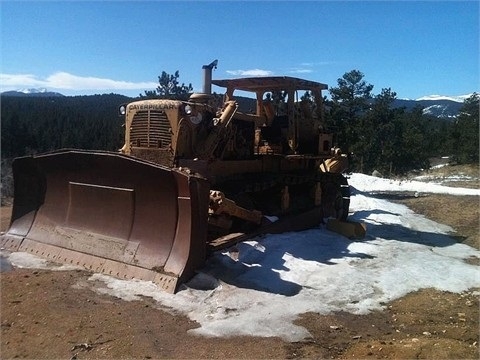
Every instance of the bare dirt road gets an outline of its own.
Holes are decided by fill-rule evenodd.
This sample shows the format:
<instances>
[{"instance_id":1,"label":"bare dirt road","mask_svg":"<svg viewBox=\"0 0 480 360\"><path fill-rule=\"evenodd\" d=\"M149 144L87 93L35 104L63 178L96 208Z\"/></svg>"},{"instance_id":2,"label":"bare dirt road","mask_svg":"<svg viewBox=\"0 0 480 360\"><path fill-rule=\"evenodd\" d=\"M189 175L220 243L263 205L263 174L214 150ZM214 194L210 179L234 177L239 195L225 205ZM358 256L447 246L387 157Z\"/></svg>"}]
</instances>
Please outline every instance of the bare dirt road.
<instances>
[{"instance_id":1,"label":"bare dirt road","mask_svg":"<svg viewBox=\"0 0 480 360\"><path fill-rule=\"evenodd\" d=\"M290 343L277 338L238 337L224 338L210 338L192 335L186 331L199 326L186 317L156 309L154 303L147 298L137 301L127 302L114 297L93 292L86 284L91 274L81 271L53 271L15 268L10 271L0 273L1 289L1 325L0 354L2 359L24 358L35 359L141 359L174 358L190 359L219 358L245 359L280 358L286 359L299 358L374 359L382 358L397 359L479 359L479 309L478 288L459 294L427 289L412 293L386 305L386 310L360 316L347 313L338 313L326 316L313 313L304 314L296 321L312 334L312 339L304 342ZM442 195L430 195L425 197L398 200L435 221L449 225L457 231L456 240L479 249L479 197L461 197ZM2 230L6 230L11 209L5 206L1 211Z\"/></svg>"}]
</instances>

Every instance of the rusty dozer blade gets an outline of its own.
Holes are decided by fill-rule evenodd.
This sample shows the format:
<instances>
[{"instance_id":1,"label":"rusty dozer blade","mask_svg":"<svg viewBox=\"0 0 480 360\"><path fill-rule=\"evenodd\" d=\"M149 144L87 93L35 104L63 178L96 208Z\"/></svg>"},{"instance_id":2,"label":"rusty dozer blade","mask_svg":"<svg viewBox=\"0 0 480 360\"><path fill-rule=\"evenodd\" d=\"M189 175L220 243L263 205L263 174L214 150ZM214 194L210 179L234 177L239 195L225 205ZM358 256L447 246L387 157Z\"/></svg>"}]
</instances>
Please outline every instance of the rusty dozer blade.
<instances>
[{"instance_id":1,"label":"rusty dozer blade","mask_svg":"<svg viewBox=\"0 0 480 360\"><path fill-rule=\"evenodd\" d=\"M63 150L30 157L18 158L13 162L14 184L14 200L11 225L2 238L2 247L15 251L29 252L57 262L83 266L87 269L126 279L135 278L154 282L168 292L175 292L179 284L194 275L195 270L203 265L206 257L206 243L209 190L208 182L202 177L183 171L168 168L121 154L108 152L73 150Z\"/></svg>"}]
</instances>

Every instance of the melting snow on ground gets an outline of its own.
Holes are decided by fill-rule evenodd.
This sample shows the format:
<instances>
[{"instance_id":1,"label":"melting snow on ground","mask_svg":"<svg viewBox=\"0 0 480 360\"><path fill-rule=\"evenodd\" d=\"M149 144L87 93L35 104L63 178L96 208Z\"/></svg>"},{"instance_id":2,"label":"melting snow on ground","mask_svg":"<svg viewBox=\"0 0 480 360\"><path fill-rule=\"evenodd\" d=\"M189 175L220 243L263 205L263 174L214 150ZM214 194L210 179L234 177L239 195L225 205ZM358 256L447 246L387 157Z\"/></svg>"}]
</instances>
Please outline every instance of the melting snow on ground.
<instances>
[{"instance_id":1,"label":"melting snow on ground","mask_svg":"<svg viewBox=\"0 0 480 360\"><path fill-rule=\"evenodd\" d=\"M216 253L208 260L204 269L174 295L165 293L149 282L120 280L98 274L91 276L92 289L128 300L141 300L140 295L152 297L161 309L185 315L199 323L200 327L190 331L201 335L217 337L247 335L270 337L277 336L289 341L298 341L311 336L306 329L293 324L298 315L308 312L327 314L338 311L346 311L356 314L365 314L374 310L381 310L385 303L401 297L410 292L425 288L434 288L442 291L459 292L480 286L480 268L465 260L480 257L480 251L466 245L455 242L449 235L454 231L450 227L431 221L404 206L371 196L371 192L397 192L436 193L480 196L480 189L453 188L417 181L402 182L354 174L348 179L352 187L351 219L367 223L367 237L360 241L353 241L320 227L300 232L268 235L238 244L235 249L235 257L227 250ZM7 256L14 266L44 267L45 263L26 254L14 253ZM104 285L92 287L94 281Z\"/></svg>"}]
</instances>

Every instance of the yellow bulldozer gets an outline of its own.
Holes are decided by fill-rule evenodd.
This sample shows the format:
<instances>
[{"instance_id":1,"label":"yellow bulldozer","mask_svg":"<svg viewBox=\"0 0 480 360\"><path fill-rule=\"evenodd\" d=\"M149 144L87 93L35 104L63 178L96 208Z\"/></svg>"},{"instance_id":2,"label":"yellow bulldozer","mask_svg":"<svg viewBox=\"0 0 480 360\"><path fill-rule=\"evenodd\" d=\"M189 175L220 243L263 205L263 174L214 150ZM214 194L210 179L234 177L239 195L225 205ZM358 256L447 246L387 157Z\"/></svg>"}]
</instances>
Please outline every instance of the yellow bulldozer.
<instances>
[{"instance_id":1,"label":"yellow bulldozer","mask_svg":"<svg viewBox=\"0 0 480 360\"><path fill-rule=\"evenodd\" d=\"M209 253L260 234L302 230L318 225L329 217L332 230L351 236L363 237L365 229L362 225L347 220L350 198L349 184L342 173L348 168L348 160L334 144L334 134L325 128L322 90L328 89L325 84L292 77L279 76L213 80L212 73L217 65L215 61L203 67L203 92L192 94L187 101L163 99L144 99L121 105L118 112L125 118L125 143L119 152L93 151L66 149L15 159L13 164L14 184L14 199L11 224L1 240L1 246L12 251L25 251L53 261L81 266L89 270L126 279L136 278L153 282L166 291L174 293L204 265ZM248 105L241 104L237 93L250 95ZM212 94L212 84L225 90L223 95Z\"/></svg>"}]
</instances>

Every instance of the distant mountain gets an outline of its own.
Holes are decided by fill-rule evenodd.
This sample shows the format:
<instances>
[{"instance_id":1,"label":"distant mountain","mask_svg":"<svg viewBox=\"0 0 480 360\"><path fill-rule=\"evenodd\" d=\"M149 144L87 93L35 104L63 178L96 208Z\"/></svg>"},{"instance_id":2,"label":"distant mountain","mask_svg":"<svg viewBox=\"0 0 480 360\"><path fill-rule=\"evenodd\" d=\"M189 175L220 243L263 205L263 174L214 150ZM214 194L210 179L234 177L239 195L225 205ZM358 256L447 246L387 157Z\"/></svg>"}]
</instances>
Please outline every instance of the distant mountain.
<instances>
[{"instance_id":1,"label":"distant mountain","mask_svg":"<svg viewBox=\"0 0 480 360\"><path fill-rule=\"evenodd\" d=\"M421 107L424 114L429 115L448 120L454 120L458 114L463 105L463 100L459 101L460 97L455 98L442 96L436 95L432 97L423 97L416 100L396 99L393 104L393 108L406 108L406 110L411 110L417 107ZM464 99L468 97L464 95Z\"/></svg>"},{"instance_id":2,"label":"distant mountain","mask_svg":"<svg viewBox=\"0 0 480 360\"><path fill-rule=\"evenodd\" d=\"M47 89L43 88L37 89L31 88L27 88L29 89L24 89L2 92L0 95L3 96L7 96L28 97L63 97L64 95L60 93L56 92L47 91Z\"/></svg>"},{"instance_id":3,"label":"distant mountain","mask_svg":"<svg viewBox=\"0 0 480 360\"><path fill-rule=\"evenodd\" d=\"M462 103L468 98L474 94L468 94L466 95L454 96L434 95L425 96L417 99L415 100L419 101L428 100L433 100L437 101L440 100L448 100L457 102Z\"/></svg>"},{"instance_id":4,"label":"distant mountain","mask_svg":"<svg viewBox=\"0 0 480 360\"><path fill-rule=\"evenodd\" d=\"M16 91L21 92L27 94L36 94L47 93L47 89L45 88L24 88L26 89L21 89Z\"/></svg>"}]
</instances>

